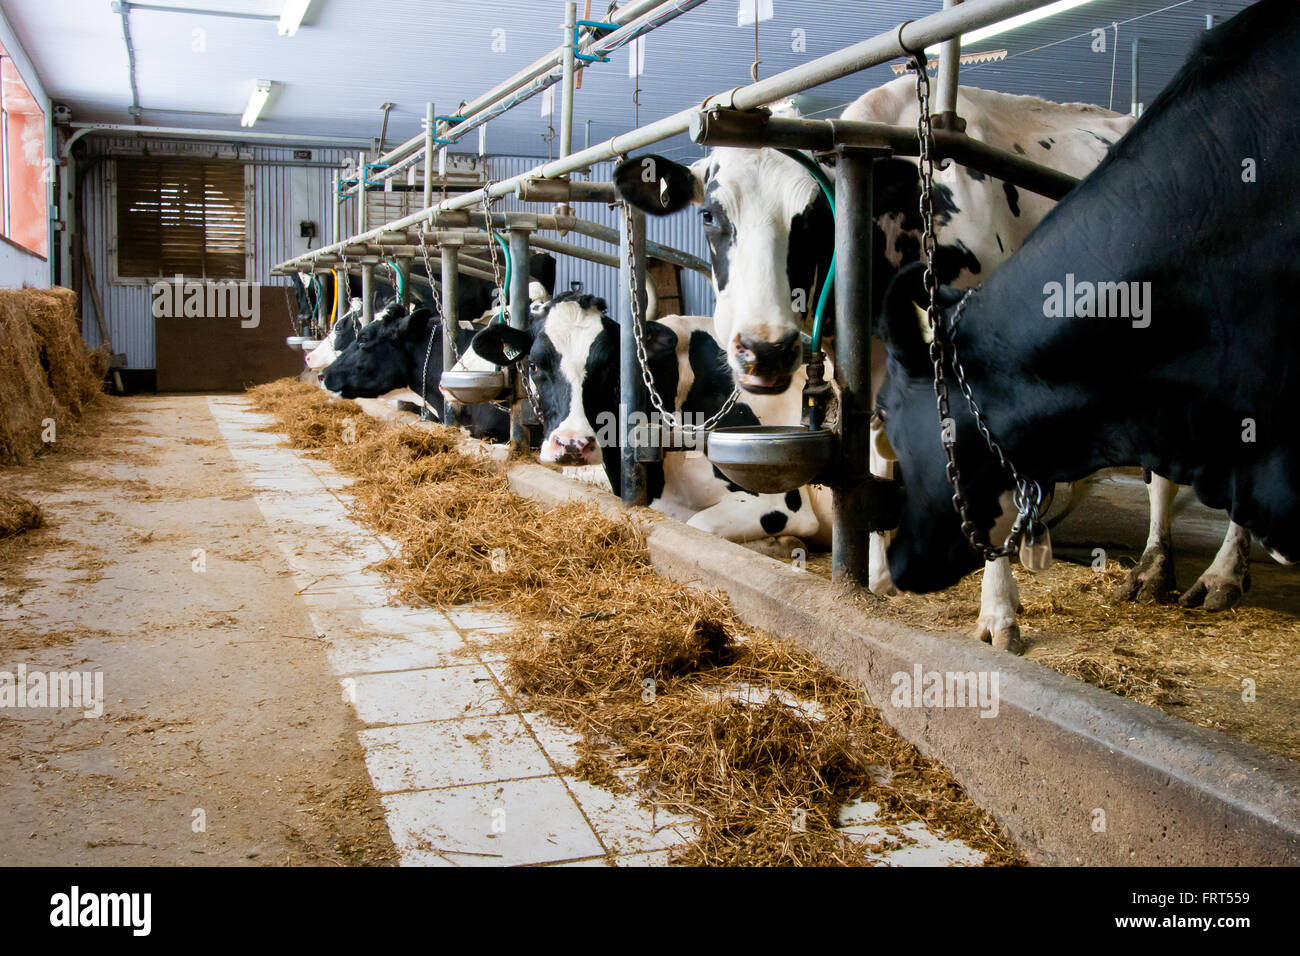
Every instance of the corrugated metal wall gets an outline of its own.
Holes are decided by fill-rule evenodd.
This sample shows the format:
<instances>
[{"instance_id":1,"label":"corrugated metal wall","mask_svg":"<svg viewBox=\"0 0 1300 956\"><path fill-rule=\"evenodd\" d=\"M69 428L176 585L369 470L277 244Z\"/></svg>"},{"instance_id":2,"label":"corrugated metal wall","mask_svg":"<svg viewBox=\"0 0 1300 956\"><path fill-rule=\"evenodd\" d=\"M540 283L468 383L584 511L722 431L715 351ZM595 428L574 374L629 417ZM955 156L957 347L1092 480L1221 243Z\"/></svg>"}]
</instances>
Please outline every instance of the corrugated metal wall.
<instances>
[{"instance_id":1,"label":"corrugated metal wall","mask_svg":"<svg viewBox=\"0 0 1300 956\"><path fill-rule=\"evenodd\" d=\"M316 222L318 238L311 243L315 248L332 240L332 168L279 165L254 165L253 201L251 211L255 280L266 284L287 285L289 278L269 276L272 265L307 250L307 241L298 237L300 220ZM115 216L109 184L109 161L96 161L86 176L84 209L87 239L94 271L115 351L126 353L129 368L154 368L154 327L149 286L112 283L109 247ZM558 289L567 289L572 281L581 281L585 290L605 298L613 310L618 300L618 270L561 255L558 267ZM697 218L686 214L648 221L648 238L707 259L709 254ZM692 314L711 314L714 294L707 278L684 268L681 273L684 310ZM495 157L490 160L491 177L496 181L527 171L543 161L534 157ZM146 144L152 154L212 156L215 146L159 140ZM599 204L583 204L575 208L582 217L618 229L617 213ZM292 163L292 148L251 147L254 163ZM137 139L101 137L94 142L97 155L111 158L112 151L140 147ZM340 164L351 154L342 150L311 149L311 161ZM617 246L570 233L564 241L616 254ZM92 347L100 343L100 336L88 300L83 332ZM545 207L509 199L500 200L497 209L539 211ZM343 205L344 233L350 232L356 204L348 202ZM592 179L608 179L612 174L611 163L593 166Z\"/></svg>"},{"instance_id":2,"label":"corrugated metal wall","mask_svg":"<svg viewBox=\"0 0 1300 956\"><path fill-rule=\"evenodd\" d=\"M618 271L612 268L570 257L560 256L557 270L557 291L568 289L570 281L582 281L584 290L603 297L613 310L618 303ZM647 239L690 253L708 261L708 250L698 218L688 213L662 218L649 217L647 221ZM712 315L713 291L708 279L691 270L681 269L683 310L689 314ZM497 181L524 173L545 161L545 157L493 157L489 166L492 178ZM620 226L617 211L595 203L582 203L574 207L577 216L616 229ZM562 241L616 255L618 246L570 233ZM546 207L531 203L526 204L510 197L499 201L496 208L505 211L544 211ZM594 164L589 180L608 181L612 176L612 163Z\"/></svg>"},{"instance_id":3,"label":"corrugated metal wall","mask_svg":"<svg viewBox=\"0 0 1300 956\"><path fill-rule=\"evenodd\" d=\"M138 149L142 142L136 137L97 137L93 144L98 159L86 174L83 210L88 247L114 350L126 354L129 368L148 369L155 368L154 329L149 286L112 283L109 249L116 215L108 182L112 151ZM253 165L253 204L249 211L254 257L253 280L266 284L283 285L292 281L285 277L270 277L271 265L307 250L307 240L298 237L300 220L316 222L318 239L312 240L313 247L328 243L332 233L332 168L284 165ZM159 140L144 143L150 154L213 156L215 145ZM255 164L294 162L291 147L245 147ZM86 300L82 333L92 347L101 342L91 303ZM347 151L312 148L309 162L325 162L337 167L344 161Z\"/></svg>"}]
</instances>

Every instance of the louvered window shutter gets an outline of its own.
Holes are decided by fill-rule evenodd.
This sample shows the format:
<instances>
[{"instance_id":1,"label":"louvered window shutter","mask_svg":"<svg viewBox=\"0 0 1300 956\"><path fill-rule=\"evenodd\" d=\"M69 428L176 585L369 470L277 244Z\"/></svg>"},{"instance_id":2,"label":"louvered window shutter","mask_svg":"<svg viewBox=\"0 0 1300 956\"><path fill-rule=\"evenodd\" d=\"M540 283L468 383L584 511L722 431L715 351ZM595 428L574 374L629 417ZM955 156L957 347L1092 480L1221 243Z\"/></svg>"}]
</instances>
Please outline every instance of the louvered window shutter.
<instances>
[{"instance_id":1,"label":"louvered window shutter","mask_svg":"<svg viewBox=\"0 0 1300 956\"><path fill-rule=\"evenodd\" d=\"M244 167L239 163L155 157L118 157L117 168L118 276L171 279L175 274L194 279L245 279L246 208Z\"/></svg>"}]
</instances>

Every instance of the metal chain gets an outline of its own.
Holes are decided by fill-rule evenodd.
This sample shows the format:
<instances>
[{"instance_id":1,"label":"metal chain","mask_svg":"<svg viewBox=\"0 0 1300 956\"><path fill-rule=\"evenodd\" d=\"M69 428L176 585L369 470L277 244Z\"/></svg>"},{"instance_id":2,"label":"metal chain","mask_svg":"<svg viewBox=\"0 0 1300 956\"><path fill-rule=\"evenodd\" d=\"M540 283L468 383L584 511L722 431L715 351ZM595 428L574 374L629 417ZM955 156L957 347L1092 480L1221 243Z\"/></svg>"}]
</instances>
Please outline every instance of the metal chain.
<instances>
[{"instance_id":1,"label":"metal chain","mask_svg":"<svg viewBox=\"0 0 1300 956\"><path fill-rule=\"evenodd\" d=\"M633 243L628 241L626 254L629 279L629 298L631 303L634 340L639 369L651 404L669 429L678 429L688 432L703 432L714 428L739 400L739 388L735 387L718 412L699 425L688 424L680 421L675 413L665 407L657 391L649 370L647 352L644 341L644 321L640 308L640 302L635 280L636 273ZM629 204L623 203L627 234L630 238L633 234L634 219Z\"/></svg>"},{"instance_id":2,"label":"metal chain","mask_svg":"<svg viewBox=\"0 0 1300 956\"><path fill-rule=\"evenodd\" d=\"M953 490L952 503L961 521L961 530L972 546L987 561L1015 554L1023 537L1033 544L1034 528L1042 502L1042 490L1037 483L1022 476L1013 466L995 439L966 379L964 369L958 360L954 343L956 324L975 290L968 290L955 311L951 324L945 322L937 305L938 279L934 269L935 236L932 199L934 172L930 107L930 84L924 55L914 55L913 64L916 74L916 92L919 108L917 127L920 156L918 165L922 180L919 210L924 225L921 246L925 267L923 281L927 295L927 316L932 332L929 354L934 368L934 389L943 445L947 461L946 475ZM1014 481L1013 501L1017 510L1017 518L1001 546L984 543L969 512L969 505L961 489L961 475L955 459L956 437L947 433L947 423L951 421L949 392L944 370L945 353L949 353L957 384L971 411L984 441Z\"/></svg>"},{"instance_id":3,"label":"metal chain","mask_svg":"<svg viewBox=\"0 0 1300 956\"><path fill-rule=\"evenodd\" d=\"M495 284L501 302L508 303L509 290L502 287L504 282L498 256L497 244L491 221L491 205L495 200L489 195L493 182L488 178L484 184L482 206L485 218L484 226L488 236L488 245ZM535 411L540 415L541 409L538 395L531 381L531 377L525 365L528 359L528 355L522 355L516 362L518 378ZM506 305L499 305L498 314Z\"/></svg>"},{"instance_id":4,"label":"metal chain","mask_svg":"<svg viewBox=\"0 0 1300 956\"><path fill-rule=\"evenodd\" d=\"M448 337L451 344L451 350L455 361L459 363L460 357L456 342L457 330L450 328L441 300L438 290L438 285L434 278L433 270L426 241L426 233L428 222L422 223L418 234L418 248L421 255L428 279L435 310L442 322L444 336Z\"/></svg>"}]
</instances>

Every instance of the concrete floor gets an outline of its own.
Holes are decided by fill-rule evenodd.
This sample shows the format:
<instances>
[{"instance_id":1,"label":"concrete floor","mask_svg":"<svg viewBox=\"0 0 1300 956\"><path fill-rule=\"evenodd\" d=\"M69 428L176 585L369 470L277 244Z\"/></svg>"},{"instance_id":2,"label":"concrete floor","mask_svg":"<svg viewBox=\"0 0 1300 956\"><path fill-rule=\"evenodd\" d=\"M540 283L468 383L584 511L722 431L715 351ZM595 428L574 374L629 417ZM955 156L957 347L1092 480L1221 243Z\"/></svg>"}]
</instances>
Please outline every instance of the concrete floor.
<instances>
[{"instance_id":1,"label":"concrete floor","mask_svg":"<svg viewBox=\"0 0 1300 956\"><path fill-rule=\"evenodd\" d=\"M243 397L161 396L113 400L105 439L87 454L52 455L2 474L7 487L41 502L52 527L33 534L25 566L7 565L0 587L0 671L19 666L92 670L105 674L105 714L97 720L55 709L0 710L0 738L10 759L0 780L0 863L136 864L662 865L691 832L690 823L578 780L571 772L576 736L518 702L505 682L502 658L489 645L511 620L482 608L433 609L389 605L387 580L370 566L391 554L392 544L347 517L346 480L326 464L285 447ZM879 858L886 865L974 864L982 855L917 825L914 844ZM870 842L884 835L872 803L845 806L840 820L848 836Z\"/></svg>"}]
</instances>

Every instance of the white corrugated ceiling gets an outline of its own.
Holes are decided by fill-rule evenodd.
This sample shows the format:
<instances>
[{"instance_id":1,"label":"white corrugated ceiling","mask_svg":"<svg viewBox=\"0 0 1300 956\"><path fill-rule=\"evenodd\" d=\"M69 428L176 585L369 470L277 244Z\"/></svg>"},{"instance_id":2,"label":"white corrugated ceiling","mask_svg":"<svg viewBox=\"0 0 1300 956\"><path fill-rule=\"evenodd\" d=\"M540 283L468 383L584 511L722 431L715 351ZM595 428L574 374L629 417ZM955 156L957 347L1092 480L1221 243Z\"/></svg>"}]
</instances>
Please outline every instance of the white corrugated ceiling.
<instances>
[{"instance_id":1,"label":"white corrugated ceiling","mask_svg":"<svg viewBox=\"0 0 1300 956\"><path fill-rule=\"evenodd\" d=\"M388 137L395 142L417 134L426 99L447 113L559 44L564 0L313 0L306 24L291 38L278 38L274 22L135 9L129 16L143 124L234 129L256 79L274 80L278 88L256 130L373 138L379 131L382 102L394 102ZM1175 72L1210 13L1222 20L1248 5L1247 0L1097 0L1089 5L977 45L975 49L1009 49L1006 62L968 68L962 82L999 90L1108 105L1114 68L1114 107L1129 108L1130 40L1142 38L1141 99L1148 102ZM4 10L55 101L69 104L77 119L128 123L131 96L121 19L106 0L3 0ZM754 40L752 28L737 26L738 0L712 0L648 37L640 116L643 123L679 110L712 93L748 82ZM939 0L774 0L775 18L759 25L760 73L770 75L940 8ZM633 81L628 75L626 50L611 62L588 70L575 110L575 143L581 146L588 119L593 143L634 126ZM547 152L539 101L532 101L490 124L489 150L501 154L534 155ZM817 91L820 105L838 104L893 77L883 66ZM157 0L167 6L278 15L284 0ZM1113 30L1105 54L1092 52L1089 30L1119 21L1119 56L1113 59ZM605 15L608 0L594 0L593 18ZM807 50L794 50L796 31L803 31ZM505 52L493 52L493 40L504 36Z\"/></svg>"}]
</instances>

